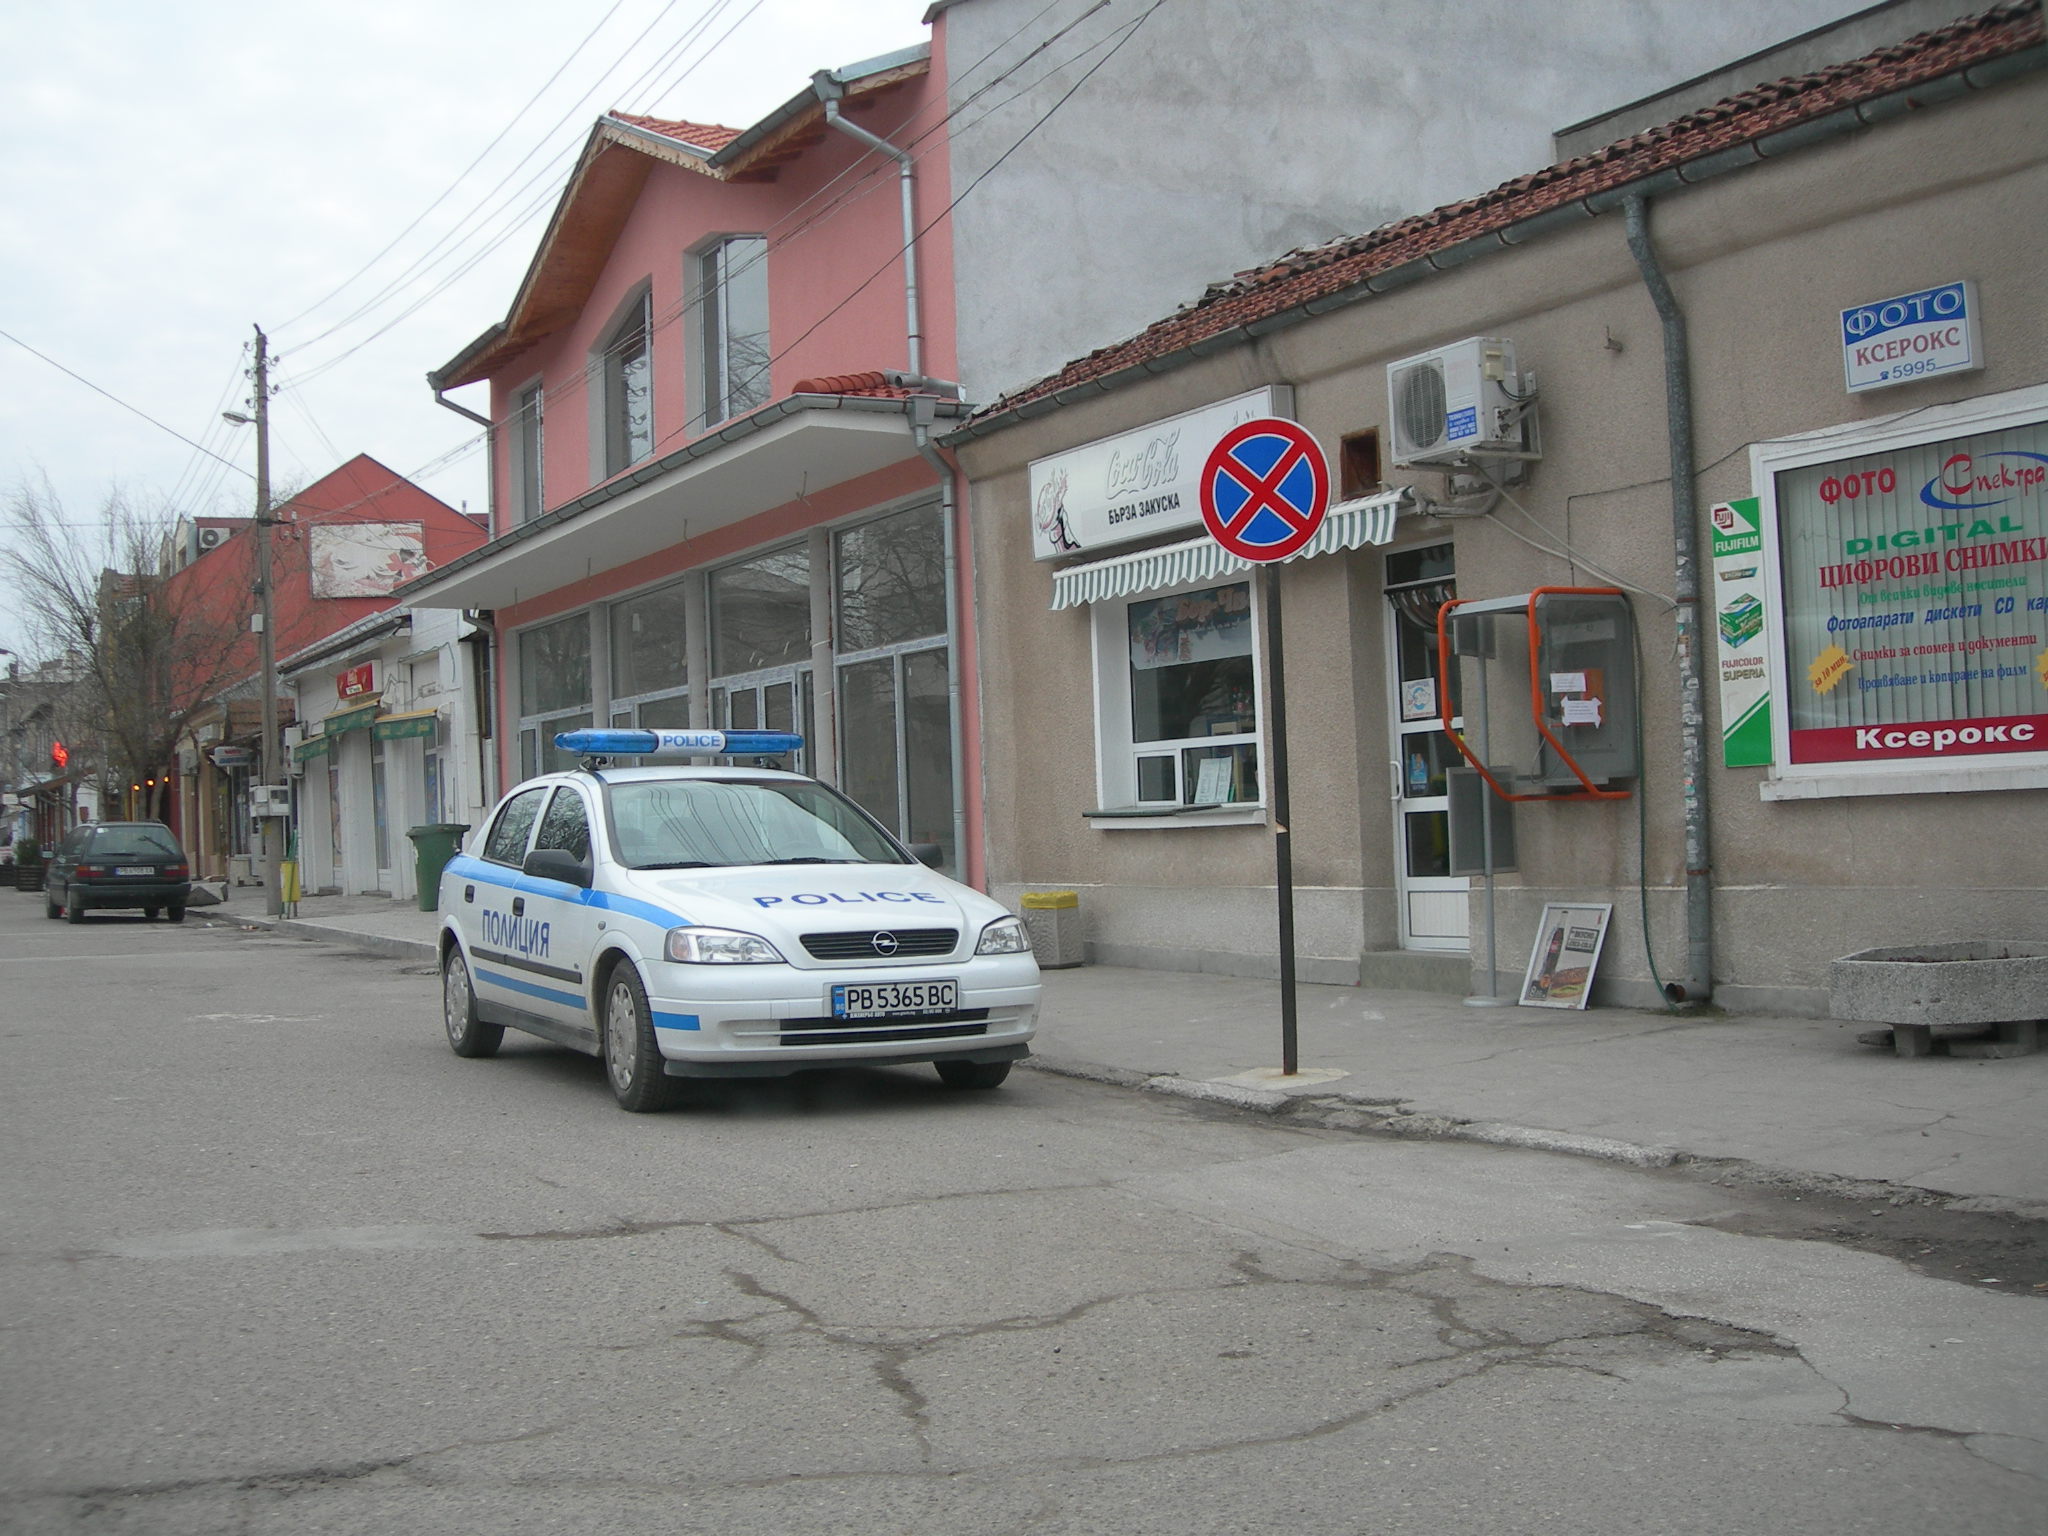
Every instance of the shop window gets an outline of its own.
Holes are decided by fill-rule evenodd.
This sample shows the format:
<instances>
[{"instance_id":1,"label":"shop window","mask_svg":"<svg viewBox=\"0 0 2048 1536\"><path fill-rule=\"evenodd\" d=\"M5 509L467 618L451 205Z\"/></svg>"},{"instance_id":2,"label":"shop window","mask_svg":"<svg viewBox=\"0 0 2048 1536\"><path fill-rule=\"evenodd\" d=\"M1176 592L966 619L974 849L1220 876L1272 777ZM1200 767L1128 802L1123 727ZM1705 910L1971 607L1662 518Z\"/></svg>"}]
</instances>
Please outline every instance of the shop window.
<instances>
[{"instance_id":1,"label":"shop window","mask_svg":"<svg viewBox=\"0 0 2048 1536\"><path fill-rule=\"evenodd\" d=\"M1762 501L1715 509L1715 610L1731 761L1741 732L1756 723L1738 707L1740 677L1759 668L1770 674L1764 753L1775 761L1773 778L1808 781L1801 794L1967 789L1975 771L1997 770L1985 787L2013 787L2011 771L2048 769L2048 712L2042 693L2048 633L2048 390L2037 387L1808 442L1764 445L1755 454ZM1760 536L1744 538L1753 516Z\"/></svg>"},{"instance_id":2,"label":"shop window","mask_svg":"<svg viewBox=\"0 0 2048 1536\"><path fill-rule=\"evenodd\" d=\"M687 725L687 660L686 583L675 583L612 604L609 617L613 724L676 727Z\"/></svg>"},{"instance_id":3,"label":"shop window","mask_svg":"<svg viewBox=\"0 0 2048 1536\"><path fill-rule=\"evenodd\" d=\"M612 475L651 455L654 445L650 336L651 328L651 293L643 292L617 327L607 337L598 360L603 418L604 475Z\"/></svg>"},{"instance_id":4,"label":"shop window","mask_svg":"<svg viewBox=\"0 0 2048 1536\"><path fill-rule=\"evenodd\" d=\"M760 236L726 238L697 254L695 280L701 308L698 331L702 339L702 393L704 425L709 426L755 409L769 399L770 356L768 319L767 242Z\"/></svg>"},{"instance_id":5,"label":"shop window","mask_svg":"<svg viewBox=\"0 0 2048 1536\"><path fill-rule=\"evenodd\" d=\"M770 668L808 662L810 655L810 565L807 547L799 543L712 571L709 580L713 669L720 676L748 674Z\"/></svg>"},{"instance_id":6,"label":"shop window","mask_svg":"<svg viewBox=\"0 0 2048 1536\"><path fill-rule=\"evenodd\" d=\"M1191 806L1251 805L1261 802L1258 674L1255 659L1255 610L1251 582L1240 581L1095 605L1099 703L1099 770L1105 807L1156 808L1168 812Z\"/></svg>"},{"instance_id":7,"label":"shop window","mask_svg":"<svg viewBox=\"0 0 2048 1536\"><path fill-rule=\"evenodd\" d=\"M593 723L589 616L580 612L556 621L523 630L518 634L521 766L522 777L574 766L573 757L552 746L556 732L586 728Z\"/></svg>"},{"instance_id":8,"label":"shop window","mask_svg":"<svg viewBox=\"0 0 2048 1536\"><path fill-rule=\"evenodd\" d=\"M938 506L934 505L909 510L841 531L835 539L837 649L843 653L856 653L945 633L944 531Z\"/></svg>"}]
</instances>

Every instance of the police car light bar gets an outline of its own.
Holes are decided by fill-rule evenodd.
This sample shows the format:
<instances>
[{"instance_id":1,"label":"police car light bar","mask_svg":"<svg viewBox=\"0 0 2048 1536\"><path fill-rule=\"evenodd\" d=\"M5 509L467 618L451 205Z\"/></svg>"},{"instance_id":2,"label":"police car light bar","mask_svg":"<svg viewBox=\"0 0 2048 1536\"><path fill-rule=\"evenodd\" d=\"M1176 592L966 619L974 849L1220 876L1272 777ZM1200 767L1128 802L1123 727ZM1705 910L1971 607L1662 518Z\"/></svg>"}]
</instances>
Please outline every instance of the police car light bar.
<instances>
[{"instance_id":1,"label":"police car light bar","mask_svg":"<svg viewBox=\"0 0 2048 1536\"><path fill-rule=\"evenodd\" d=\"M797 750L804 743L801 735L787 732L759 731L588 729L558 733L554 738L556 748L582 756L641 756L660 753L699 756L755 756L784 754Z\"/></svg>"}]
</instances>

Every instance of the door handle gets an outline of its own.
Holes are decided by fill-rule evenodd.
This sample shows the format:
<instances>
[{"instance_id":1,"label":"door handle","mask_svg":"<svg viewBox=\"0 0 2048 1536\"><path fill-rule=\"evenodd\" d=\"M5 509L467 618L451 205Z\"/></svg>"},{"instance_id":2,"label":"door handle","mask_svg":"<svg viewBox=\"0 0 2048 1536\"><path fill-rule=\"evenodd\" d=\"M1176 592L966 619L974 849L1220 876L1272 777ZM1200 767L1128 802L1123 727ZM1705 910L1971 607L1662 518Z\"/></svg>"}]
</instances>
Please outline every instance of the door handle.
<instances>
[{"instance_id":1,"label":"door handle","mask_svg":"<svg viewBox=\"0 0 2048 1536\"><path fill-rule=\"evenodd\" d=\"M511 909L514 916L518 916L523 915L524 907L524 897L515 897L511 904Z\"/></svg>"},{"instance_id":2,"label":"door handle","mask_svg":"<svg viewBox=\"0 0 2048 1536\"><path fill-rule=\"evenodd\" d=\"M1390 760L1388 764L1390 772L1390 799L1397 804L1403 797L1403 788L1402 765L1398 760Z\"/></svg>"}]
</instances>

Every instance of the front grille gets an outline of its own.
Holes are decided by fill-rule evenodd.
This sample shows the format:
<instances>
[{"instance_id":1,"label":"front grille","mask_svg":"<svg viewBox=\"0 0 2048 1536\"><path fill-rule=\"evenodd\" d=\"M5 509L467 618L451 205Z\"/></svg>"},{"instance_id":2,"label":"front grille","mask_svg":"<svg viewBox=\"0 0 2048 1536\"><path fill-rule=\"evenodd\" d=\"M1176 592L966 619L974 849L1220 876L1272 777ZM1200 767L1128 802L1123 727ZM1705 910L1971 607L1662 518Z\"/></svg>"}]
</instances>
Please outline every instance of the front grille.
<instances>
[{"instance_id":1,"label":"front grille","mask_svg":"<svg viewBox=\"0 0 2048 1536\"><path fill-rule=\"evenodd\" d=\"M829 1017L785 1019L778 1044L788 1046L906 1042L987 1034L988 1009L972 1009L950 1013L898 1020L845 1020Z\"/></svg>"},{"instance_id":2,"label":"front grille","mask_svg":"<svg viewBox=\"0 0 2048 1536\"><path fill-rule=\"evenodd\" d=\"M959 932L956 928L926 928L813 933L801 936L802 945L812 957L822 960L883 960L950 955L958 944Z\"/></svg>"}]
</instances>

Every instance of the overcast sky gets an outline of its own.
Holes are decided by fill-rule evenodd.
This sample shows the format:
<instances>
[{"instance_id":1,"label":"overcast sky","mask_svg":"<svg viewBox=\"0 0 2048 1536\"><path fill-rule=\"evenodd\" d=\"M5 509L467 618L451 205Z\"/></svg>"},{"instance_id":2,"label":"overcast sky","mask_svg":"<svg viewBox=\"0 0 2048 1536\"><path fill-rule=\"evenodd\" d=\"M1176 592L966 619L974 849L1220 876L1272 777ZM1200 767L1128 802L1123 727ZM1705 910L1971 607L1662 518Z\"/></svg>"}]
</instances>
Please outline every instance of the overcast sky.
<instances>
[{"instance_id":1,"label":"overcast sky","mask_svg":"<svg viewBox=\"0 0 2048 1536\"><path fill-rule=\"evenodd\" d=\"M248 345L260 323L276 355L272 475L303 485L364 451L455 505L483 511L486 479L475 426L434 404L423 376L503 316L579 147L598 113L615 108L746 127L806 86L809 75L927 40L924 0L365 0L343 7L235 0L115 0L39 6L0 0L0 357L0 494L46 478L74 523L91 526L115 486L141 507L242 514L254 509L251 429L222 422L222 409L248 409ZM12 592L0 586L0 647L33 652Z\"/></svg>"}]
</instances>

